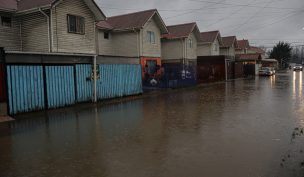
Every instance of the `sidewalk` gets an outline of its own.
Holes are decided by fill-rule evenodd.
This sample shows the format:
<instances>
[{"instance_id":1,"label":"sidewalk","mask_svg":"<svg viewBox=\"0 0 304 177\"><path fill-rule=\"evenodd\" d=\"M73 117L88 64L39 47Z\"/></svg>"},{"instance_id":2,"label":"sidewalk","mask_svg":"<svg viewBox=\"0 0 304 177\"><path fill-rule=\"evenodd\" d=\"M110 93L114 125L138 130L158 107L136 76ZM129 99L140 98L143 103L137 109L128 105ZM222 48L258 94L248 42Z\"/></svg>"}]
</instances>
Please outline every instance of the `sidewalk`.
<instances>
[{"instance_id":1,"label":"sidewalk","mask_svg":"<svg viewBox=\"0 0 304 177\"><path fill-rule=\"evenodd\" d=\"M8 122L13 121L14 121L14 119L8 116L0 116L0 123Z\"/></svg>"}]
</instances>

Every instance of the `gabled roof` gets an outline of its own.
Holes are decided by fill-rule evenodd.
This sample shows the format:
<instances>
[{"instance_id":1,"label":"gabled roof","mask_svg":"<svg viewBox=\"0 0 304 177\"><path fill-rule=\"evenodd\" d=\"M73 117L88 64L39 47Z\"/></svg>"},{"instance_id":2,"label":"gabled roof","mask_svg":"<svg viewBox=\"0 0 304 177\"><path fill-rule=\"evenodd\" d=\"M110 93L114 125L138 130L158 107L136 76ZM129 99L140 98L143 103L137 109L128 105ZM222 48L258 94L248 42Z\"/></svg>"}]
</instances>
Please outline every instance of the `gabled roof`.
<instances>
[{"instance_id":1,"label":"gabled roof","mask_svg":"<svg viewBox=\"0 0 304 177\"><path fill-rule=\"evenodd\" d=\"M236 56L236 60L241 61L252 61L261 60L262 58L261 54L237 54Z\"/></svg>"},{"instance_id":2,"label":"gabled roof","mask_svg":"<svg viewBox=\"0 0 304 177\"><path fill-rule=\"evenodd\" d=\"M17 2L17 10L20 11L30 10L31 9L45 7L51 7L52 3L53 3L57 0L21 0Z\"/></svg>"},{"instance_id":3,"label":"gabled roof","mask_svg":"<svg viewBox=\"0 0 304 177\"><path fill-rule=\"evenodd\" d=\"M161 37L168 39L174 39L185 38L189 37L193 31L196 36L198 40L200 37L200 33L196 23L195 22L191 22L193 23L181 24L169 26L167 26L167 28L169 32L168 34L165 34Z\"/></svg>"},{"instance_id":4,"label":"gabled roof","mask_svg":"<svg viewBox=\"0 0 304 177\"><path fill-rule=\"evenodd\" d=\"M16 11L17 9L17 1L15 0L1 0L0 7L1 10L8 11Z\"/></svg>"},{"instance_id":5,"label":"gabled roof","mask_svg":"<svg viewBox=\"0 0 304 177\"><path fill-rule=\"evenodd\" d=\"M248 40L242 39L244 40L238 40L237 42L239 47L237 48L240 49L246 49L250 48L250 45Z\"/></svg>"},{"instance_id":6,"label":"gabled roof","mask_svg":"<svg viewBox=\"0 0 304 177\"><path fill-rule=\"evenodd\" d=\"M235 46L233 47L238 48L237 40L236 36L229 36L225 37L222 37L223 45L223 47L231 47Z\"/></svg>"},{"instance_id":7,"label":"gabled roof","mask_svg":"<svg viewBox=\"0 0 304 177\"><path fill-rule=\"evenodd\" d=\"M142 11L138 12L120 15L116 16L108 17L105 21L101 21L97 23L97 27L100 29L105 29L119 31L128 31L136 29L140 29L144 27L144 26L148 21L154 17L160 28L163 34L164 33L168 33L166 26L161 17L156 9L152 9L150 10Z\"/></svg>"},{"instance_id":8,"label":"gabled roof","mask_svg":"<svg viewBox=\"0 0 304 177\"><path fill-rule=\"evenodd\" d=\"M262 49L258 47L256 47L250 46L249 50L253 51L259 54L265 54L266 52Z\"/></svg>"},{"instance_id":9,"label":"gabled roof","mask_svg":"<svg viewBox=\"0 0 304 177\"><path fill-rule=\"evenodd\" d=\"M62 2L59 0L2 0L0 1L4 1L0 3L0 10L15 12L17 13L32 12L38 11L39 8L47 9L51 8L54 4ZM93 13L95 16L97 20L102 20L106 18L104 14L94 0L83 0Z\"/></svg>"},{"instance_id":10,"label":"gabled roof","mask_svg":"<svg viewBox=\"0 0 304 177\"><path fill-rule=\"evenodd\" d=\"M217 38L222 46L222 41L221 36L219 31L209 31L207 32L202 32L200 35L200 41L204 43L213 43Z\"/></svg>"}]
</instances>

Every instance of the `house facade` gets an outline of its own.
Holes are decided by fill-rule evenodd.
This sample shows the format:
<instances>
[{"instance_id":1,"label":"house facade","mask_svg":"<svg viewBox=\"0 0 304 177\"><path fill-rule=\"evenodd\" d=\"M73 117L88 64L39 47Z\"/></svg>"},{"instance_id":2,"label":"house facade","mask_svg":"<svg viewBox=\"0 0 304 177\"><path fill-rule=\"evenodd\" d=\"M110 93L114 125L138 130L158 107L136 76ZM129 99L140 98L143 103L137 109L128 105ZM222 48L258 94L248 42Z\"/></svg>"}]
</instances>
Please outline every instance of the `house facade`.
<instances>
[{"instance_id":1,"label":"house facade","mask_svg":"<svg viewBox=\"0 0 304 177\"><path fill-rule=\"evenodd\" d=\"M34 53L45 54L54 53L58 54L62 53L67 54L96 54L95 29L95 22L105 19L105 16L93 0L70 0L58 1L56 0L40 1L25 0L17 1L10 0L6 5L6 7L2 7L0 11L1 16L0 35L0 46L5 48L8 53L12 52L27 53Z\"/></svg>"},{"instance_id":2,"label":"house facade","mask_svg":"<svg viewBox=\"0 0 304 177\"><path fill-rule=\"evenodd\" d=\"M238 54L247 54L248 52L249 47L250 49L250 45L248 40L242 39L244 40L238 40L237 42L238 46L235 50L235 53Z\"/></svg>"},{"instance_id":3,"label":"house facade","mask_svg":"<svg viewBox=\"0 0 304 177\"><path fill-rule=\"evenodd\" d=\"M7 80L6 85L2 88L8 88L7 92L8 112L12 115L25 112L47 109L57 108L75 104L79 102L95 102L99 100L138 94L142 93L142 89L141 68L139 64L135 65L114 65L98 64L96 61L99 54L98 32L96 26L97 23L106 19L104 14L93 0L8 0L0 3L0 49L4 48L6 54L5 59L0 62L0 68L5 65L6 71L0 69L0 74L7 74ZM19 82L23 84L14 84Z\"/></svg>"},{"instance_id":4,"label":"house facade","mask_svg":"<svg viewBox=\"0 0 304 177\"><path fill-rule=\"evenodd\" d=\"M221 47L223 43L222 42L221 36L219 31L210 31L208 32L202 32L200 35L200 41L198 42L197 51L197 56L216 56L220 55L220 45Z\"/></svg>"},{"instance_id":5,"label":"house facade","mask_svg":"<svg viewBox=\"0 0 304 177\"><path fill-rule=\"evenodd\" d=\"M169 33L162 36L162 61L164 68L164 72L165 72L163 81L165 87L180 87L192 85L196 84L196 75L197 53L197 44L200 39L200 32L198 27L196 23L189 23L185 24L182 24L170 26L167 26Z\"/></svg>"},{"instance_id":6,"label":"house facade","mask_svg":"<svg viewBox=\"0 0 304 177\"><path fill-rule=\"evenodd\" d=\"M167 26L169 33L162 36L162 62L165 63L169 63L176 62L180 61L184 63L195 62L197 58L197 45L200 39L200 32L198 26L194 23L190 23L186 24L183 24L171 26Z\"/></svg>"},{"instance_id":7,"label":"house facade","mask_svg":"<svg viewBox=\"0 0 304 177\"><path fill-rule=\"evenodd\" d=\"M141 64L143 73L142 76L145 83L149 84L151 80L158 83L161 75L161 35L168 33L167 27L156 9L143 11L110 17L97 23L98 33L98 62L123 63L130 63Z\"/></svg>"},{"instance_id":8,"label":"house facade","mask_svg":"<svg viewBox=\"0 0 304 177\"><path fill-rule=\"evenodd\" d=\"M229 57L234 59L235 57L235 49L238 48L238 45L236 36L229 36L227 37L222 37L223 44L220 48L220 55L228 56Z\"/></svg>"}]
</instances>

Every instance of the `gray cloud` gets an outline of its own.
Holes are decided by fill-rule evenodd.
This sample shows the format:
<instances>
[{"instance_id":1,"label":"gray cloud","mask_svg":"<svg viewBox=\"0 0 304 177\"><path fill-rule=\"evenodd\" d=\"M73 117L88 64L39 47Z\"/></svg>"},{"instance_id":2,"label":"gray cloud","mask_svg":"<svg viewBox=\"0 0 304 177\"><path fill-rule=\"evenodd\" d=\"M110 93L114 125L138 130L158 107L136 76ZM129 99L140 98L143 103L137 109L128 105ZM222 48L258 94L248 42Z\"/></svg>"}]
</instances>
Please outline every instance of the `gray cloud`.
<instances>
[{"instance_id":1,"label":"gray cloud","mask_svg":"<svg viewBox=\"0 0 304 177\"><path fill-rule=\"evenodd\" d=\"M158 9L162 17L167 25L179 24L196 21L201 31L220 30L222 36L235 35L240 39L247 38L254 45L273 46L274 43L280 40L288 41L294 44L304 44L304 30L302 29L304 26L304 0L215 0L217 1L209 0L139 0L96 0L96 1L107 16L111 16L121 14L154 8Z\"/></svg>"}]
</instances>

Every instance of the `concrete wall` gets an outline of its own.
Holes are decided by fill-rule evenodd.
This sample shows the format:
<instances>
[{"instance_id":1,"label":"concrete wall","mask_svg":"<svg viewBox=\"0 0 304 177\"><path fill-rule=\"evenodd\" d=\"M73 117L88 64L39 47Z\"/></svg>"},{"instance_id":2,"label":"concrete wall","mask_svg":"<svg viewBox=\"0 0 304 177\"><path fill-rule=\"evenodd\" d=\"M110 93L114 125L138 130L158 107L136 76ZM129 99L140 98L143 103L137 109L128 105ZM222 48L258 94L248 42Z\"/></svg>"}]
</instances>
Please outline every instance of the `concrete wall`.
<instances>
[{"instance_id":1,"label":"concrete wall","mask_svg":"<svg viewBox=\"0 0 304 177\"><path fill-rule=\"evenodd\" d=\"M1 20L1 16L6 16L11 17L11 15L10 14L0 13L0 47L4 47L6 51L7 50L14 51L18 51L21 49L20 46L20 30L19 21L17 18L13 17L12 20L12 26L10 27L2 26Z\"/></svg>"},{"instance_id":2,"label":"concrete wall","mask_svg":"<svg viewBox=\"0 0 304 177\"><path fill-rule=\"evenodd\" d=\"M81 53L85 53L94 54L96 53L95 38L95 18L93 14L86 4L85 4L83 0L64 0L57 6L52 11L52 20L53 42L53 52ZM85 19L85 35L79 34L68 33L68 29L67 16L69 14L84 17Z\"/></svg>"}]
</instances>

